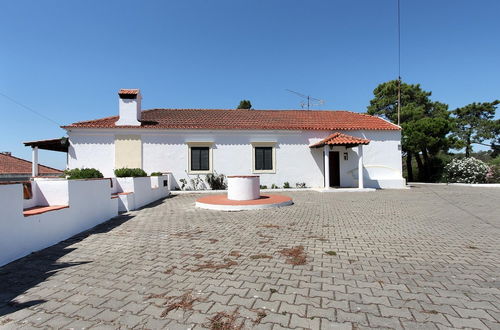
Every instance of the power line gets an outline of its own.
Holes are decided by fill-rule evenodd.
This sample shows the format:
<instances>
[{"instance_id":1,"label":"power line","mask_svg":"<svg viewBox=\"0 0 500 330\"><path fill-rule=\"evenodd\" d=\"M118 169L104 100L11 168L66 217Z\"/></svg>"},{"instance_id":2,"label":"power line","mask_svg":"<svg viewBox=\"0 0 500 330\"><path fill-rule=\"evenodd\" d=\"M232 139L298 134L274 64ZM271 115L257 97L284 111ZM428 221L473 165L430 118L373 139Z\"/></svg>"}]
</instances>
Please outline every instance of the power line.
<instances>
[{"instance_id":1,"label":"power line","mask_svg":"<svg viewBox=\"0 0 500 330\"><path fill-rule=\"evenodd\" d=\"M43 114L35 110L30 107L25 105L11 97L1 92L0 91L0 96L2 96L10 101L27 110L55 124L59 127L62 126L61 124Z\"/></svg>"},{"instance_id":2,"label":"power line","mask_svg":"<svg viewBox=\"0 0 500 330\"><path fill-rule=\"evenodd\" d=\"M397 121L398 127L400 124L401 101L401 46L400 25L400 0L397 0L397 16L398 44L398 100L397 117Z\"/></svg>"}]
</instances>

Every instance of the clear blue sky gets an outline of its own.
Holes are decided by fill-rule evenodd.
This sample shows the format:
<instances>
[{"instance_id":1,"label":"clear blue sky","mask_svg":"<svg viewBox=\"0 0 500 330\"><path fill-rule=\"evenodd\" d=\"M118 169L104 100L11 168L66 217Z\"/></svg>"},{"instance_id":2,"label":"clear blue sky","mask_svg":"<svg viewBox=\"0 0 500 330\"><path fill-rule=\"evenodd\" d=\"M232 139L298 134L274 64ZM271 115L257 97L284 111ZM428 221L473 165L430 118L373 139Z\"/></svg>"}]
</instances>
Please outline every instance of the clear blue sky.
<instances>
[{"instance_id":1,"label":"clear blue sky","mask_svg":"<svg viewBox=\"0 0 500 330\"><path fill-rule=\"evenodd\" d=\"M117 90L121 88L141 88L143 95L143 109L156 107L233 108L243 99L250 99L256 109L291 109L300 107L300 99L284 90L291 89L325 100L324 109L343 109L364 112L378 83L397 78L397 0L307 0L264 0L90 1L3 1L0 13L1 46L0 57L0 91L62 124L117 114ZM405 82L421 84L423 88L433 92L433 99L449 104L451 109L476 101L481 102L500 98L500 1L496 0L401 0L402 38L402 76ZM30 149L23 146L23 141L61 137L65 133L58 126L31 113L0 96L0 151L11 151L17 156L30 159ZM61 168L65 167L65 154L42 150L40 157L42 163Z\"/></svg>"}]
</instances>

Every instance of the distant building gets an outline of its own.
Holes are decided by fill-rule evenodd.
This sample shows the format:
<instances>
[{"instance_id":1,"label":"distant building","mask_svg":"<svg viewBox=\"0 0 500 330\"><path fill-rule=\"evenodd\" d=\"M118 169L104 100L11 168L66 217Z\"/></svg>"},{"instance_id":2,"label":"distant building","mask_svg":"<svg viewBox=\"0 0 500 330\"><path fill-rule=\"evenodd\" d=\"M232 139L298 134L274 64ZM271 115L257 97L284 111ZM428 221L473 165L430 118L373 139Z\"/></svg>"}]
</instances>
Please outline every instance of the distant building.
<instances>
[{"instance_id":1,"label":"distant building","mask_svg":"<svg viewBox=\"0 0 500 330\"><path fill-rule=\"evenodd\" d=\"M10 152L0 152L0 181L4 182L7 181L24 181L29 180L32 175L32 162L19 158L12 156ZM42 165L38 165L38 177L58 177L62 175L63 171L46 166Z\"/></svg>"}]
</instances>

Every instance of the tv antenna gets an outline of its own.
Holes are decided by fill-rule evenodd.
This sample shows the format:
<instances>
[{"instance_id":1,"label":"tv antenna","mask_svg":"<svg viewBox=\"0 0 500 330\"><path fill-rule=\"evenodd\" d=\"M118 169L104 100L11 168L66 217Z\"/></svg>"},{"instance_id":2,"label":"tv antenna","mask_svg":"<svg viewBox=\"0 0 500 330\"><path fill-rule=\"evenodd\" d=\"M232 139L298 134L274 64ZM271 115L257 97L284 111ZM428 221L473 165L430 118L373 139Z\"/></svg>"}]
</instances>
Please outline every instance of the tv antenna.
<instances>
[{"instance_id":1,"label":"tv antenna","mask_svg":"<svg viewBox=\"0 0 500 330\"><path fill-rule=\"evenodd\" d=\"M293 93L306 100L300 102L300 104L303 110L306 106L309 111L311 106L319 106L324 104L326 102L323 100L319 99L309 96L311 95L307 95L288 89L284 89L287 91L291 93Z\"/></svg>"}]
</instances>

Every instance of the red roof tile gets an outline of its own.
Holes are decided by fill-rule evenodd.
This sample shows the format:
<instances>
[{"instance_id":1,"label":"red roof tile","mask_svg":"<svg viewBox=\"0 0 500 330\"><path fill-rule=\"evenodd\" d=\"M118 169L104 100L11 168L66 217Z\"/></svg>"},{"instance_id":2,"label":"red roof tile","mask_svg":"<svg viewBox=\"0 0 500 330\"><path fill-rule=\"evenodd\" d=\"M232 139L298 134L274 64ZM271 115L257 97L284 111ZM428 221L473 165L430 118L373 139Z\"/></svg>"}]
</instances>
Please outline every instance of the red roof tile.
<instances>
[{"instance_id":1,"label":"red roof tile","mask_svg":"<svg viewBox=\"0 0 500 330\"><path fill-rule=\"evenodd\" d=\"M120 95L137 95L139 93L139 89L120 89L118 93Z\"/></svg>"},{"instance_id":2,"label":"red roof tile","mask_svg":"<svg viewBox=\"0 0 500 330\"><path fill-rule=\"evenodd\" d=\"M337 132L330 135L324 139L314 144L310 145L311 148L317 147L321 147L325 145L358 145L362 144L364 145L369 143L371 141L368 139L366 139L355 137L345 134L338 132Z\"/></svg>"},{"instance_id":3,"label":"red roof tile","mask_svg":"<svg viewBox=\"0 0 500 330\"><path fill-rule=\"evenodd\" d=\"M0 153L0 174L22 174L31 175L32 171L32 162L12 156L4 153ZM39 164L38 169L39 174L50 174L59 175L64 173L59 170Z\"/></svg>"},{"instance_id":4,"label":"red roof tile","mask_svg":"<svg viewBox=\"0 0 500 330\"><path fill-rule=\"evenodd\" d=\"M285 110L240 110L202 109L154 109L142 111L141 127L131 126L116 126L117 116L88 121L73 123L62 128L134 128L157 129L217 129L264 130L400 130L398 126L375 116L346 111Z\"/></svg>"}]
</instances>

